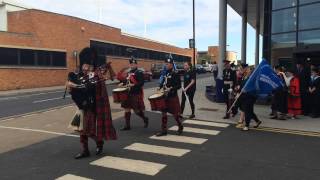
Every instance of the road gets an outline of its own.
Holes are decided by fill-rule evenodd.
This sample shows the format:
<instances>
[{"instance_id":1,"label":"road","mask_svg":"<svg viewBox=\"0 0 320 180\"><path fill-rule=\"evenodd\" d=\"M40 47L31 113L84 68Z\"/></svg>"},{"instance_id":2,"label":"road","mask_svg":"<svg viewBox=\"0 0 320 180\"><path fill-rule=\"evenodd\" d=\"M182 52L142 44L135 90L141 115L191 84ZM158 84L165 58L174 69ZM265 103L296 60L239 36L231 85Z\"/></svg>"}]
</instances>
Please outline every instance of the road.
<instances>
[{"instance_id":1,"label":"road","mask_svg":"<svg viewBox=\"0 0 320 180\"><path fill-rule=\"evenodd\" d=\"M67 93L66 99L63 99L64 89L59 90L51 91L46 91L31 93L26 93L17 95L5 96L0 96L0 119L7 118L13 116L15 116L37 111L41 111L60 106L64 106L73 103L69 95ZM153 80L145 83L145 88L155 88L158 84L158 80ZM116 88L116 85L108 85L107 88L110 96L111 95L112 89ZM207 77L212 75L208 73L206 74L202 74L198 75L198 78L202 78Z\"/></svg>"},{"instance_id":2,"label":"road","mask_svg":"<svg viewBox=\"0 0 320 180\"><path fill-rule=\"evenodd\" d=\"M191 120L187 119L184 121L185 131L181 136L176 136L176 123L169 115L169 137L158 139L153 136L160 128L161 117L159 113L147 111L146 115L150 118L150 127L144 130L142 120L133 114L131 119L132 130L126 132L118 131L124 124L124 113L119 104L115 104L111 102L113 123L117 131L118 140L105 143L104 152L101 156L94 156L95 144L90 140L91 157L80 160L74 160L73 156L80 151L79 135L69 128L68 125L76 110L75 106L58 107L54 110L8 119L0 121L0 174L1 180L30 179L36 180L51 179L66 180L70 179L83 180L93 179L102 180L106 179L119 180L125 179L184 180L234 180L268 180L272 179L289 180L318 180L320 176L320 158L319 154L320 144L320 133L295 132L283 129L278 129L268 133L262 128L244 133L227 122L218 121L224 112L223 108L208 114L213 115L205 120L200 118ZM210 78L203 78L198 81L198 91L204 91L204 86L210 82ZM197 97L198 106L211 108L214 104L201 104L201 97ZM52 102L38 98L35 92L29 102L35 101ZM157 82L145 83L148 88L155 86ZM146 89L145 94L153 93L151 89Z\"/></svg>"},{"instance_id":3,"label":"road","mask_svg":"<svg viewBox=\"0 0 320 180\"><path fill-rule=\"evenodd\" d=\"M80 180L80 178L101 180L108 179L117 180L134 179L145 180L149 179L160 180L166 179L173 180L267 180L275 179L288 180L318 180L320 176L320 161L319 154L320 144L319 137L309 137L257 131L252 131L245 133L227 124L209 124L203 121L185 121L186 133L174 139L175 131L169 131L171 136L167 139L154 139L153 135L160 129L160 114L147 112L151 120L149 129L142 128L142 121L135 116L132 119L132 130L127 132L118 132L119 139L116 141L106 142L103 156L94 156L94 144L90 141L91 158L74 161L73 156L80 150L79 137L63 136L53 137L49 134L16 130L10 130L2 129L0 133L1 137L0 143L16 141L16 143L22 140L29 141L38 136L50 138L32 143L31 145L5 152L0 154L0 175L2 180L29 179L37 180L61 178L63 180L70 178ZM115 129L120 129L124 122L124 118L118 118L114 120ZM169 118L169 127L175 126L174 120ZM7 136L12 132L16 133L11 137Z\"/></svg>"}]
</instances>

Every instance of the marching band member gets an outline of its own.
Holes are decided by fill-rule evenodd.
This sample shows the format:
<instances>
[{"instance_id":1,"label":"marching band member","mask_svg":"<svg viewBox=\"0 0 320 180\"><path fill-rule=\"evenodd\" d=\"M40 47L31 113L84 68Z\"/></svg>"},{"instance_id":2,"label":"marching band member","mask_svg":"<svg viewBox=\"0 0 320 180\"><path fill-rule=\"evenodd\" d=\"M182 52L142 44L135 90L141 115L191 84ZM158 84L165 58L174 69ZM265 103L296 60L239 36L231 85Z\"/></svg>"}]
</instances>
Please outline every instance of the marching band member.
<instances>
[{"instance_id":1,"label":"marching band member","mask_svg":"<svg viewBox=\"0 0 320 180\"><path fill-rule=\"evenodd\" d=\"M182 96L181 109L181 113L182 115L184 111L186 98L188 98L189 102L191 107L192 113L189 117L190 119L195 118L195 105L193 101L196 89L196 73L194 69L193 70L192 65L190 62L186 62L185 64L184 62L184 68L185 72L184 75L184 86Z\"/></svg>"},{"instance_id":2,"label":"marching band member","mask_svg":"<svg viewBox=\"0 0 320 180\"><path fill-rule=\"evenodd\" d=\"M167 72L165 76L164 75L165 80L160 84L160 90L162 87L165 92L165 96L166 109L162 111L162 131L156 134L156 136L163 136L167 135L167 122L168 120L167 113L172 113L179 127L178 130L178 135L182 134L183 130L183 126L180 120L180 116L181 110L178 96L177 92L181 87L181 81L180 77L173 69L174 63L172 58L170 58L165 61Z\"/></svg>"},{"instance_id":3,"label":"marching band member","mask_svg":"<svg viewBox=\"0 0 320 180\"><path fill-rule=\"evenodd\" d=\"M96 68L91 64L96 63L97 55L94 49L90 48L85 48L80 54L80 61L82 65L82 77L87 80L94 79L94 83L85 83L85 92L82 96L86 96L86 101L83 108L83 127L80 131L80 141L82 145L82 152L76 155L74 159L79 159L91 156L90 155L88 144L88 139L89 137L95 140L97 146L96 151L96 155L102 154L103 148L104 140L113 140L117 139L116 131L112 123L111 111L106 87L105 83L104 78L99 68L93 69ZM76 88L73 83L69 81L66 85L71 89ZM94 71L90 71L94 69Z\"/></svg>"},{"instance_id":4,"label":"marching band member","mask_svg":"<svg viewBox=\"0 0 320 180\"><path fill-rule=\"evenodd\" d=\"M130 67L130 71L127 78L125 83L129 86L129 95L128 100L124 101L121 105L121 107L125 109L125 126L120 130L126 131L131 129L130 122L131 114L131 110L132 108L135 113L135 114L142 118L144 122L144 128L148 128L149 121L144 112L145 110L144 100L143 89L144 81L143 72L136 67L138 67L137 62L137 61L133 56L129 61Z\"/></svg>"}]
</instances>

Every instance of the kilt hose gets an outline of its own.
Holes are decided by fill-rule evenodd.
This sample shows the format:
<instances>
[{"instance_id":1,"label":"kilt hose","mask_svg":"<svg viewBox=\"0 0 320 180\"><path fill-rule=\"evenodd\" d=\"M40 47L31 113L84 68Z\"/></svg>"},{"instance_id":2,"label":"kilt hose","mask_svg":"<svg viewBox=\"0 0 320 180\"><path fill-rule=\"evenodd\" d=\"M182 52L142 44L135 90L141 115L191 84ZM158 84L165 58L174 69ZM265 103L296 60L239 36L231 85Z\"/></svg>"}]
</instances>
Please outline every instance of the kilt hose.
<instances>
[{"instance_id":1,"label":"kilt hose","mask_svg":"<svg viewBox=\"0 0 320 180\"><path fill-rule=\"evenodd\" d=\"M146 124L147 119L145 116L144 112L145 110L144 98L143 91L141 91L141 93L134 95L129 95L129 96L128 100L124 101L121 105L122 108L127 109L133 109L136 115L143 119ZM125 112L125 117L126 127L130 128L131 112Z\"/></svg>"},{"instance_id":2,"label":"kilt hose","mask_svg":"<svg viewBox=\"0 0 320 180\"><path fill-rule=\"evenodd\" d=\"M88 150L88 136L97 142L97 147L103 147L103 140L117 140L117 134L112 122L111 112L109 100L106 87L104 81L100 81L96 86L96 99L95 104L96 102L95 110L84 110L83 129L80 133L80 142L82 145L84 150Z\"/></svg>"},{"instance_id":3,"label":"kilt hose","mask_svg":"<svg viewBox=\"0 0 320 180\"><path fill-rule=\"evenodd\" d=\"M166 101L166 108L162 113L162 127L161 125L162 131L167 131L167 126L168 118L167 113L169 113L173 115L179 127L183 126L180 120L181 109L179 100L178 96L173 96L175 97L167 97L165 103Z\"/></svg>"}]
</instances>

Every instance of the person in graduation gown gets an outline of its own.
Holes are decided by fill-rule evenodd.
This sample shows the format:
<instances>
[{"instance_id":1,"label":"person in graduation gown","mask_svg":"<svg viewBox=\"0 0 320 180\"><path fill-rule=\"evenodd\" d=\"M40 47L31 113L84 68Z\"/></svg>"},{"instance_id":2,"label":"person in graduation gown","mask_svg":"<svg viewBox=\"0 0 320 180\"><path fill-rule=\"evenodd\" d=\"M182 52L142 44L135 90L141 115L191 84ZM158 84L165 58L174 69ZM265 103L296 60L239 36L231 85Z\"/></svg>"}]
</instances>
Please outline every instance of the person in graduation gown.
<instances>
[{"instance_id":1,"label":"person in graduation gown","mask_svg":"<svg viewBox=\"0 0 320 180\"><path fill-rule=\"evenodd\" d=\"M310 113L310 109L308 106L308 98L307 100L308 88L309 84L311 75L310 71L310 67L309 69L303 62L298 60L298 61L296 65L296 75L299 80L300 83L299 87L301 103L302 114L304 115L308 115Z\"/></svg>"},{"instance_id":2,"label":"person in graduation gown","mask_svg":"<svg viewBox=\"0 0 320 180\"><path fill-rule=\"evenodd\" d=\"M298 115L301 115L302 113L301 96L300 85L300 81L298 76L297 75L295 70L293 69L289 69L288 73L287 71L287 76L286 83L288 87L288 113L291 117L292 119L296 119Z\"/></svg>"},{"instance_id":3,"label":"person in graduation gown","mask_svg":"<svg viewBox=\"0 0 320 180\"><path fill-rule=\"evenodd\" d=\"M316 118L320 116L320 82L319 69L316 67L314 67L311 71L311 78L308 90L309 101L307 101L311 104L309 104L310 110L310 115L312 118Z\"/></svg>"},{"instance_id":4,"label":"person in graduation gown","mask_svg":"<svg viewBox=\"0 0 320 180\"><path fill-rule=\"evenodd\" d=\"M273 114L271 118L272 119L282 120L286 120L285 116L286 116L288 108L287 107L287 93L288 91L286 86L282 87L280 87L276 89L273 91L272 104L272 108ZM278 65L278 66L275 67L275 70L278 76L282 81L284 85L286 84L285 81L285 75L283 71L283 67Z\"/></svg>"}]
</instances>

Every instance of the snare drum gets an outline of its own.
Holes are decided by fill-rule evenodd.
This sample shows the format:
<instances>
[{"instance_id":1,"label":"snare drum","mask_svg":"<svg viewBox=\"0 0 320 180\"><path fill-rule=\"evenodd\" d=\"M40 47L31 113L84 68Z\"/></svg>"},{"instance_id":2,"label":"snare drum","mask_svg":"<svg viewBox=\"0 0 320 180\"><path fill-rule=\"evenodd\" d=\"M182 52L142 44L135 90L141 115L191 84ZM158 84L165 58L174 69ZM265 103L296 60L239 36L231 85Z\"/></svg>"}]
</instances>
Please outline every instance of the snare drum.
<instances>
[{"instance_id":1,"label":"snare drum","mask_svg":"<svg viewBox=\"0 0 320 180\"><path fill-rule=\"evenodd\" d=\"M152 95L148 98L150 102L151 106L151 110L156 111L163 111L166 107L165 98L163 93L158 93L153 95Z\"/></svg>"},{"instance_id":2,"label":"snare drum","mask_svg":"<svg viewBox=\"0 0 320 180\"><path fill-rule=\"evenodd\" d=\"M128 88L117 88L112 91L114 102L115 103L121 103L127 100L128 100L129 95L128 94Z\"/></svg>"}]
</instances>

